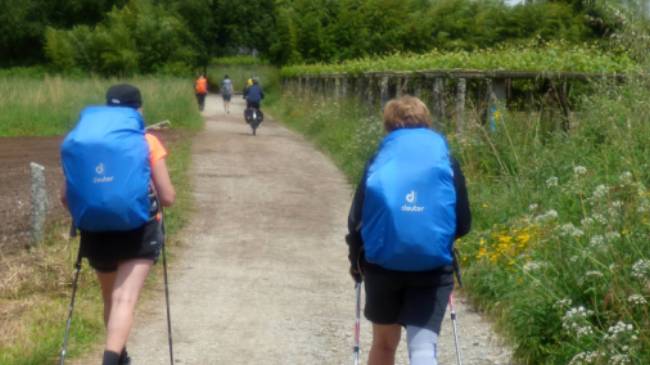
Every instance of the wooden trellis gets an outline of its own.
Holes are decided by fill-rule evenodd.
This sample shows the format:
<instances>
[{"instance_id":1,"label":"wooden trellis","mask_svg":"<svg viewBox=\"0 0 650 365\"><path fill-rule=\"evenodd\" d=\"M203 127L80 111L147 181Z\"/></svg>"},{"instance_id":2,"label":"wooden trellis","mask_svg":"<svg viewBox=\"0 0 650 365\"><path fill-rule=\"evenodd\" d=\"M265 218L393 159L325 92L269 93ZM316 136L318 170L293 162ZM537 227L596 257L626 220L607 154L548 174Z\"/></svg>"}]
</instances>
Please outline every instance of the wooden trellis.
<instances>
[{"instance_id":1,"label":"wooden trellis","mask_svg":"<svg viewBox=\"0 0 650 365\"><path fill-rule=\"evenodd\" d=\"M511 87L513 80L525 80L544 81L559 105L566 121L563 125L567 129L570 110L568 99L569 81L586 81L605 78L621 80L625 77L620 75L567 72L531 72L509 71L473 71L456 70L450 71L394 72L370 72L354 75L344 74L305 75L283 78L283 86L301 95L341 98L356 97L372 110L382 107L389 99L407 94L414 95L422 98L426 91L427 98L425 102L430 106L434 118L439 124L448 119L447 110L448 101L453 102L453 117L457 132L461 132L465 124L464 120L469 81L482 88L479 104L484 108L490 108L498 103L505 105L511 96ZM452 100L447 100L447 95L453 95Z\"/></svg>"}]
</instances>

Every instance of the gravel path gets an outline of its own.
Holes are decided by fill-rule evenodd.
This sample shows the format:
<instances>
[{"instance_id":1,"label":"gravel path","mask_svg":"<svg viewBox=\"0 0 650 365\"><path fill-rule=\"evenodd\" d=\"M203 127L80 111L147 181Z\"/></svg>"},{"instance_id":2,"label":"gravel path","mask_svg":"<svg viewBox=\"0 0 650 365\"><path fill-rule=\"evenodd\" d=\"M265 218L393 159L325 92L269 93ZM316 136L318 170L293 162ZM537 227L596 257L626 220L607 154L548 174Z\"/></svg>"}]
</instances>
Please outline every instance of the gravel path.
<instances>
[{"instance_id":1,"label":"gravel path","mask_svg":"<svg viewBox=\"0 0 650 365\"><path fill-rule=\"evenodd\" d=\"M234 100L231 115L223 115L220 98L208 97L205 114L207 128L194 140L192 174L196 210L183 234L181 251L170 269L170 284L175 355L177 364L269 364L351 364L351 356L354 304L353 282L347 274L346 247L343 238L352 189L333 164L301 137L272 121L266 120L254 138L243 120L241 100ZM135 327L128 343L135 364L169 364L165 323L164 300L162 296L143 305L139 310ZM457 304L464 365L509 364L509 350L499 345L489 326L478 314L467 309L461 301ZM446 319L440 346L440 364L456 364L452 332ZM365 319L362 323L363 352L364 364L369 347L370 325ZM407 364L406 351L402 346L397 364Z\"/></svg>"}]
</instances>

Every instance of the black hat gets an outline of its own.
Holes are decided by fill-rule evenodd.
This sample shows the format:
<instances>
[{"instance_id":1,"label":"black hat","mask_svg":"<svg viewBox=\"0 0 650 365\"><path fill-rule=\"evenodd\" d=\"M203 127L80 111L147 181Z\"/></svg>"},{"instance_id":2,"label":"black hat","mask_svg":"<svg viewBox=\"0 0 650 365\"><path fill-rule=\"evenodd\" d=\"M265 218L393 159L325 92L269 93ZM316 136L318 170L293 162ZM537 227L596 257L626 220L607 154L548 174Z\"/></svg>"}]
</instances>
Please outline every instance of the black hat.
<instances>
[{"instance_id":1,"label":"black hat","mask_svg":"<svg viewBox=\"0 0 650 365\"><path fill-rule=\"evenodd\" d=\"M129 84L117 84L119 85L114 85L109 88L106 94L106 101L107 105L112 106L118 106L131 107L136 109L141 107L142 103L141 95L139 89Z\"/></svg>"}]
</instances>

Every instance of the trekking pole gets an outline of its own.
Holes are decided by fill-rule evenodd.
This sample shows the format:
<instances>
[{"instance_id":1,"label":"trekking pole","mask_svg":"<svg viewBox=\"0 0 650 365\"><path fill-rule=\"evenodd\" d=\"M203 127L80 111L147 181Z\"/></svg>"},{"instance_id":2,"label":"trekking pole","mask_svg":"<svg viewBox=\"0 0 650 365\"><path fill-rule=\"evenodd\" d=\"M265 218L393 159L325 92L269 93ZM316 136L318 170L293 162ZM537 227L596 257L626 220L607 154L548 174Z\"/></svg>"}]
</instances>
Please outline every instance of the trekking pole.
<instances>
[{"instance_id":1,"label":"trekking pole","mask_svg":"<svg viewBox=\"0 0 650 365\"><path fill-rule=\"evenodd\" d=\"M360 311L361 305L361 283L355 283L356 301L355 319L354 338L354 344L353 351L354 365L360 365L360 315L361 309Z\"/></svg>"},{"instance_id":2,"label":"trekking pole","mask_svg":"<svg viewBox=\"0 0 650 365\"><path fill-rule=\"evenodd\" d=\"M168 276L167 271L166 250L165 248L166 244L163 240L162 248L163 266L164 285L165 291L166 306L167 320L168 340L169 348L170 364L174 365L173 346L172 333L171 324L170 303L169 299ZM164 231L164 222L163 224L163 233Z\"/></svg>"},{"instance_id":3,"label":"trekking pole","mask_svg":"<svg viewBox=\"0 0 650 365\"><path fill-rule=\"evenodd\" d=\"M75 301L76 290L81 267L82 256L81 253L81 246L80 244L75 265L75 269L76 269L73 281L71 301L69 307L68 313L68 317L66 322L66 326L64 334L62 349L60 353L60 365L63 365L64 363L67 350L67 345L72 318ZM72 223L70 233L70 237L76 237L76 227Z\"/></svg>"},{"instance_id":4,"label":"trekking pole","mask_svg":"<svg viewBox=\"0 0 650 365\"><path fill-rule=\"evenodd\" d=\"M457 362L458 365L462 365L461 356L459 346L458 334L457 333L456 314L455 310L453 292L450 294L449 301L450 313L452 324L454 338L455 342L455 346Z\"/></svg>"},{"instance_id":5,"label":"trekking pole","mask_svg":"<svg viewBox=\"0 0 650 365\"><path fill-rule=\"evenodd\" d=\"M459 347L459 343L457 331L456 315L454 303L453 289L449 299L450 314L452 322L452 326L455 343L455 347L457 360L457 365L462 365L461 356ZM463 286L462 281L462 277L459 263L458 254L458 250L454 247L453 254L453 270L457 281L460 288L464 287Z\"/></svg>"}]
</instances>

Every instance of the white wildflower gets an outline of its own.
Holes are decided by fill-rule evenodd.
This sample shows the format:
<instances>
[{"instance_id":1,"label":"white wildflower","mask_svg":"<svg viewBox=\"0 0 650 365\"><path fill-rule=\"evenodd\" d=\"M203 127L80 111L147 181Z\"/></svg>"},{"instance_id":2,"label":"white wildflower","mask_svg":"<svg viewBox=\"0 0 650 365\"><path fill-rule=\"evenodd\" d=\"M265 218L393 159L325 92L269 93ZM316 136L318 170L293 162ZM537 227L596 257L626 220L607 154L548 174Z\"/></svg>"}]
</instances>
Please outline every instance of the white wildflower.
<instances>
[{"instance_id":1,"label":"white wildflower","mask_svg":"<svg viewBox=\"0 0 650 365\"><path fill-rule=\"evenodd\" d=\"M646 305L647 303L647 301L643 295L639 294L631 294L627 299L628 302L634 305Z\"/></svg>"},{"instance_id":2,"label":"white wildflower","mask_svg":"<svg viewBox=\"0 0 650 365\"><path fill-rule=\"evenodd\" d=\"M619 200L615 200L617 201L612 202L612 206L619 209L623 207L623 202Z\"/></svg>"},{"instance_id":3,"label":"white wildflower","mask_svg":"<svg viewBox=\"0 0 650 365\"><path fill-rule=\"evenodd\" d=\"M587 227L593 224L594 223L594 219L590 217L586 217L581 220L581 224L583 227Z\"/></svg>"},{"instance_id":4,"label":"white wildflower","mask_svg":"<svg viewBox=\"0 0 650 365\"><path fill-rule=\"evenodd\" d=\"M606 233L605 236L608 241L613 241L618 240L621 238L621 234L615 231L611 231Z\"/></svg>"},{"instance_id":5,"label":"white wildflower","mask_svg":"<svg viewBox=\"0 0 650 365\"><path fill-rule=\"evenodd\" d=\"M612 356L611 356L608 363L610 365L625 365L630 364L632 363L630 358L629 355L625 354L616 354Z\"/></svg>"},{"instance_id":6,"label":"white wildflower","mask_svg":"<svg viewBox=\"0 0 650 365\"><path fill-rule=\"evenodd\" d=\"M579 338L585 336L589 336L594 333L592 325L589 321L589 317L591 317L595 312L586 309L583 305L578 307L575 307L568 310L566 312L562 319L562 327L568 332L574 334Z\"/></svg>"},{"instance_id":7,"label":"white wildflower","mask_svg":"<svg viewBox=\"0 0 650 365\"><path fill-rule=\"evenodd\" d=\"M626 343L628 338L631 341L636 341L638 338L638 331L635 330L633 324L628 324L622 321L618 321L615 325L609 327L606 334L604 336L604 340L615 344Z\"/></svg>"},{"instance_id":8,"label":"white wildflower","mask_svg":"<svg viewBox=\"0 0 650 365\"><path fill-rule=\"evenodd\" d=\"M592 216L595 221L603 225L608 223L607 218L601 214L597 213L594 213Z\"/></svg>"},{"instance_id":9,"label":"white wildflower","mask_svg":"<svg viewBox=\"0 0 650 365\"><path fill-rule=\"evenodd\" d=\"M590 241L590 245L593 247L599 246L603 245L605 241L603 236L601 235L595 235L591 237Z\"/></svg>"},{"instance_id":10,"label":"white wildflower","mask_svg":"<svg viewBox=\"0 0 650 365\"><path fill-rule=\"evenodd\" d=\"M629 184L632 183L633 176L631 172L627 171L625 171L619 176L619 180L623 183L625 184Z\"/></svg>"},{"instance_id":11,"label":"white wildflower","mask_svg":"<svg viewBox=\"0 0 650 365\"><path fill-rule=\"evenodd\" d=\"M589 352L582 352L575 355L571 360L568 365L580 365L595 364L596 362L602 355L599 351L591 351Z\"/></svg>"},{"instance_id":12,"label":"white wildflower","mask_svg":"<svg viewBox=\"0 0 650 365\"><path fill-rule=\"evenodd\" d=\"M568 308L572 305L572 300L568 298L564 298L557 301L556 300L555 307L557 308L566 310Z\"/></svg>"},{"instance_id":13,"label":"white wildflower","mask_svg":"<svg viewBox=\"0 0 650 365\"><path fill-rule=\"evenodd\" d=\"M537 210L538 206L538 204L530 204L528 208L530 210L528 211L533 211Z\"/></svg>"},{"instance_id":14,"label":"white wildflower","mask_svg":"<svg viewBox=\"0 0 650 365\"><path fill-rule=\"evenodd\" d=\"M578 175L582 175L586 174L587 170L586 167L579 165L574 167L574 174L580 176Z\"/></svg>"},{"instance_id":15,"label":"white wildflower","mask_svg":"<svg viewBox=\"0 0 650 365\"><path fill-rule=\"evenodd\" d=\"M585 234L584 233L583 231L577 228L571 223L568 223L563 225L558 229L560 230L560 234L566 236L579 237Z\"/></svg>"},{"instance_id":16,"label":"white wildflower","mask_svg":"<svg viewBox=\"0 0 650 365\"><path fill-rule=\"evenodd\" d=\"M546 183L547 187L554 187L558 186L559 181L557 177L553 176L546 180Z\"/></svg>"},{"instance_id":17,"label":"white wildflower","mask_svg":"<svg viewBox=\"0 0 650 365\"><path fill-rule=\"evenodd\" d=\"M544 213L535 217L535 221L540 222L546 222L554 220L558 217L558 212L552 209Z\"/></svg>"},{"instance_id":18,"label":"white wildflower","mask_svg":"<svg viewBox=\"0 0 650 365\"><path fill-rule=\"evenodd\" d=\"M609 192L609 188L605 185L603 185L601 184L596 187L593 193L593 198L597 199L601 199L605 197L608 193Z\"/></svg>"},{"instance_id":19,"label":"white wildflower","mask_svg":"<svg viewBox=\"0 0 650 365\"><path fill-rule=\"evenodd\" d=\"M548 264L543 262L531 261L527 262L523 265L523 271L527 273L541 269L547 266L548 266Z\"/></svg>"},{"instance_id":20,"label":"white wildflower","mask_svg":"<svg viewBox=\"0 0 650 365\"><path fill-rule=\"evenodd\" d=\"M632 276L633 276L639 280L642 281L650 278L650 260L645 259L641 259L632 265Z\"/></svg>"}]
</instances>

